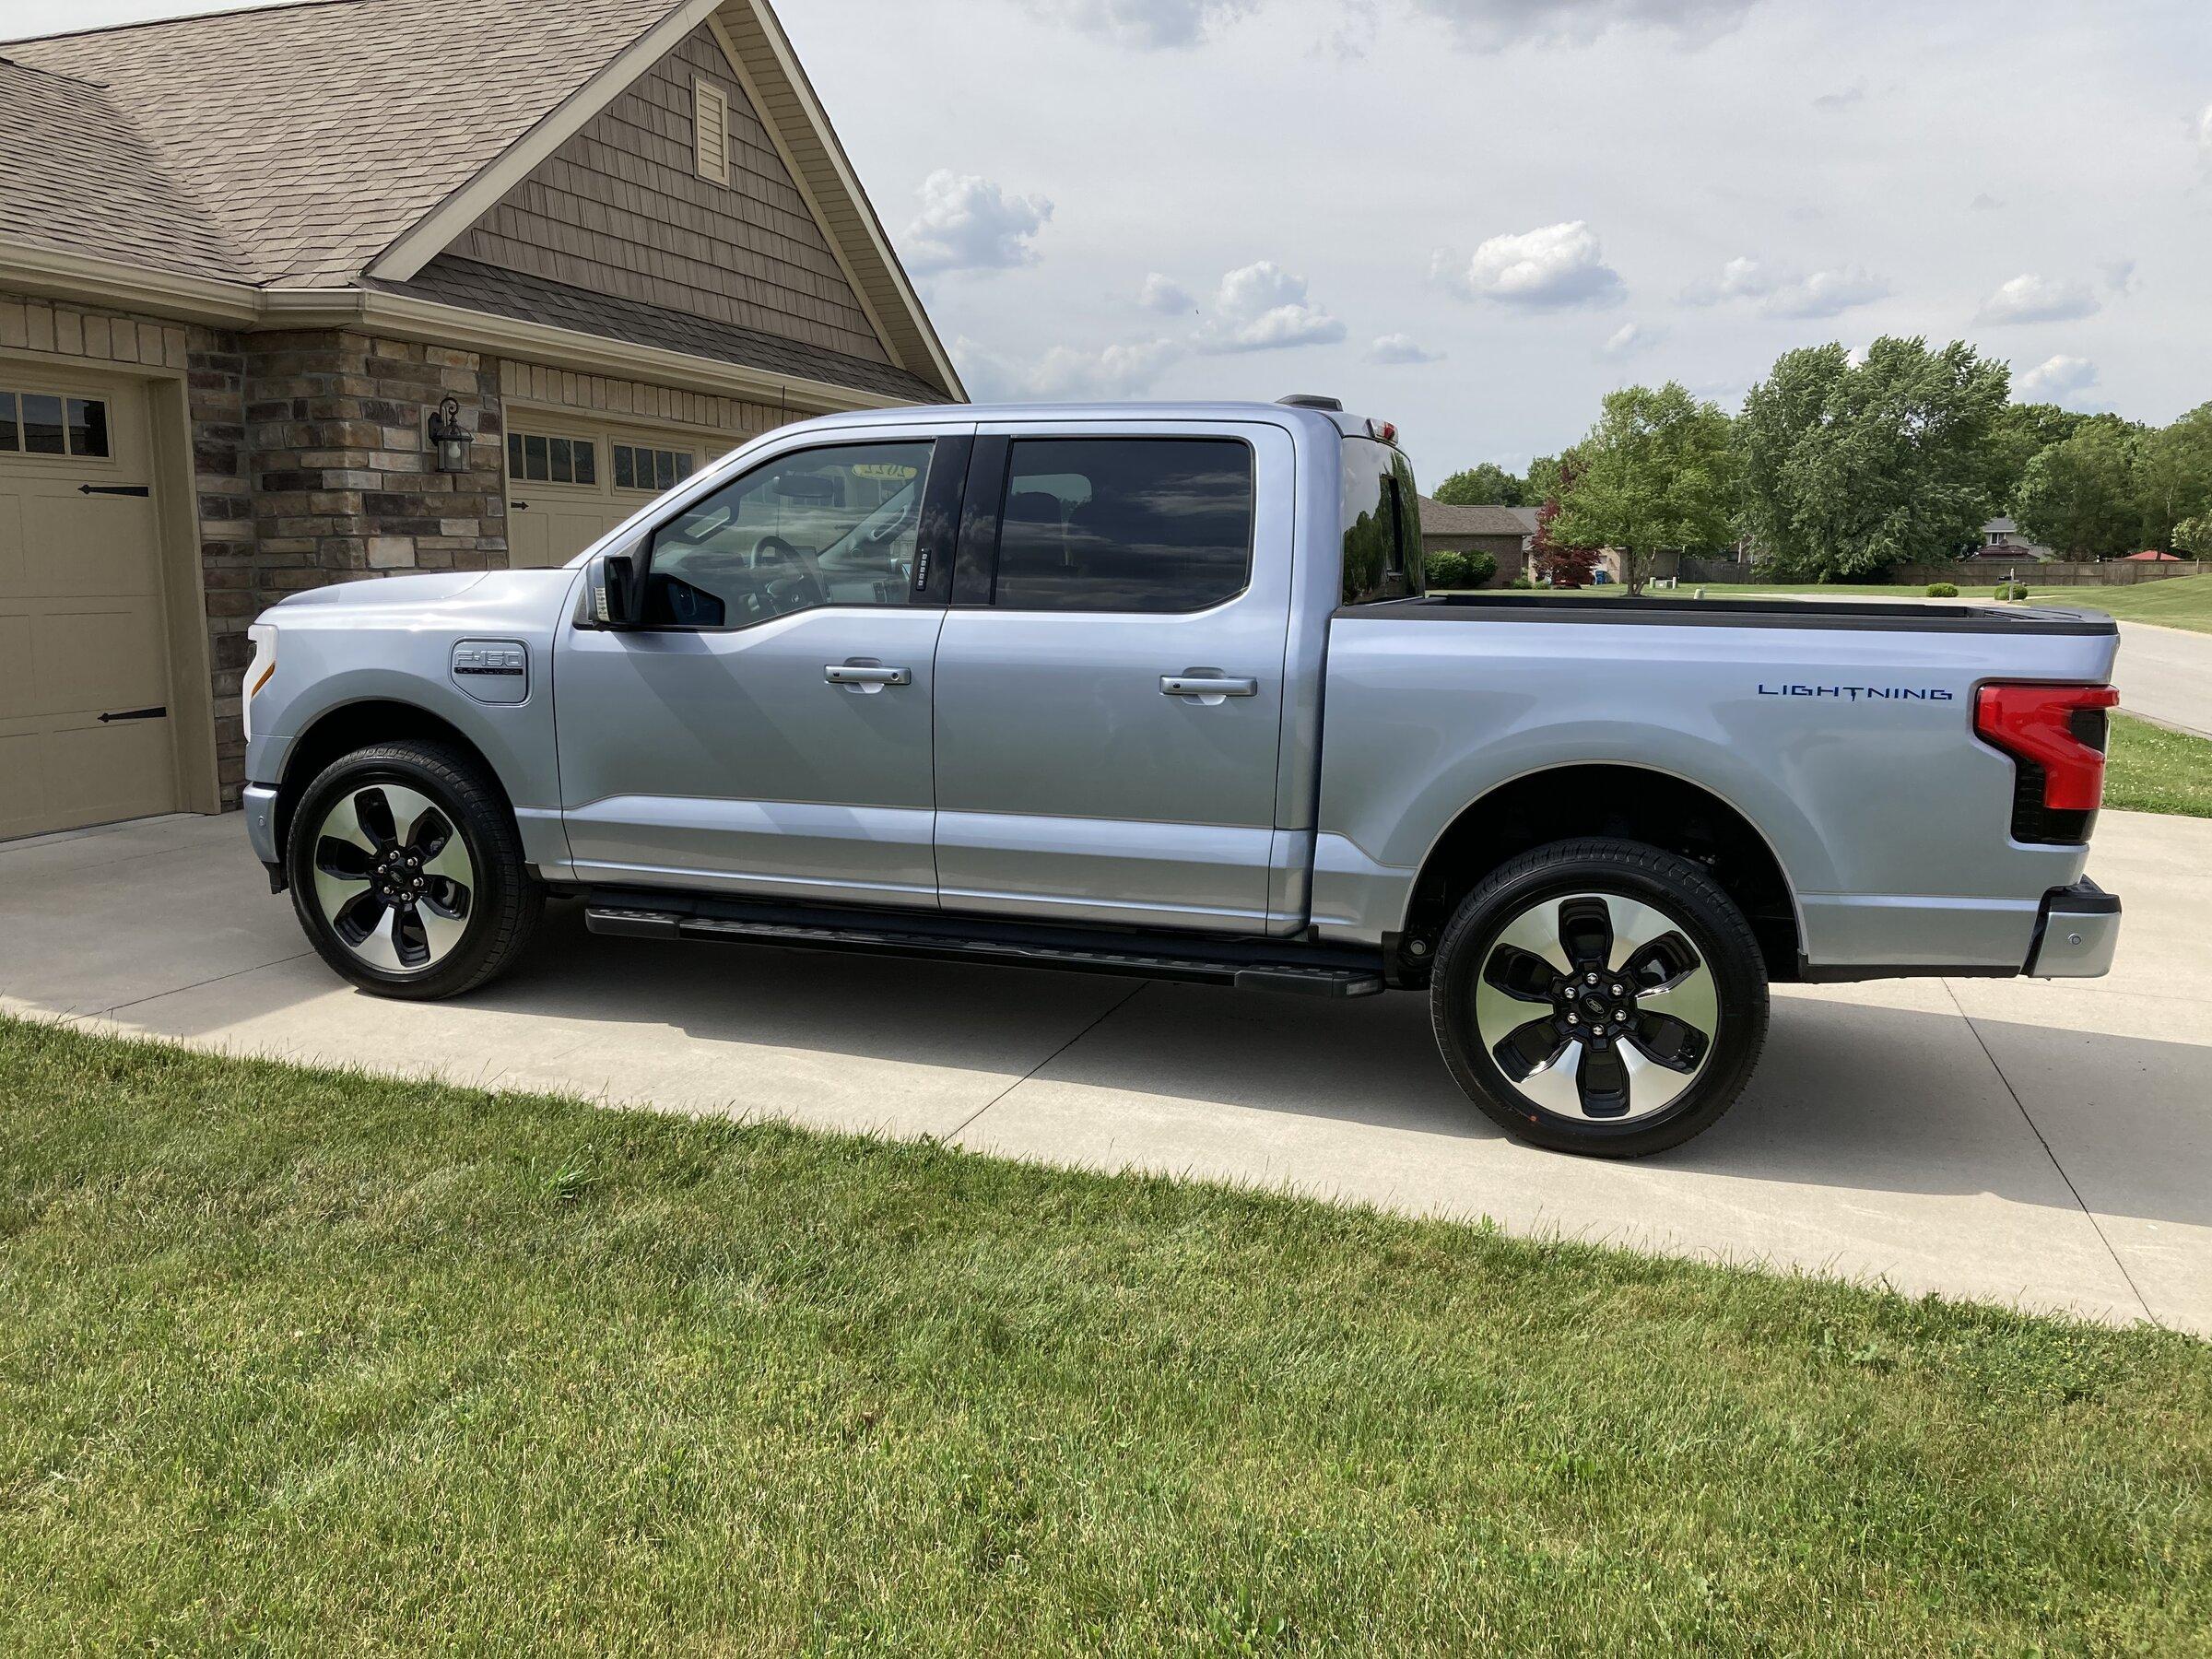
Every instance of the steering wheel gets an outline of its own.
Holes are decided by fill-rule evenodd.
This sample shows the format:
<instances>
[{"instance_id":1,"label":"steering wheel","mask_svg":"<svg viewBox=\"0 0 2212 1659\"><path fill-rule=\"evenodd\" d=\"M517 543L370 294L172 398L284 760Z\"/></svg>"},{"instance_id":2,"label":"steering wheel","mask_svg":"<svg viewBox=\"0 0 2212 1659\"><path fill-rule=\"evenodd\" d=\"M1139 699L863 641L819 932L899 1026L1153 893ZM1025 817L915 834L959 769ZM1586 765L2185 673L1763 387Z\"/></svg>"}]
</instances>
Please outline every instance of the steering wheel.
<instances>
[{"instance_id":1,"label":"steering wheel","mask_svg":"<svg viewBox=\"0 0 2212 1659\"><path fill-rule=\"evenodd\" d=\"M798 549L785 539L776 535L762 535L756 543L753 552L753 562L756 569L766 563L798 563L799 558Z\"/></svg>"}]
</instances>

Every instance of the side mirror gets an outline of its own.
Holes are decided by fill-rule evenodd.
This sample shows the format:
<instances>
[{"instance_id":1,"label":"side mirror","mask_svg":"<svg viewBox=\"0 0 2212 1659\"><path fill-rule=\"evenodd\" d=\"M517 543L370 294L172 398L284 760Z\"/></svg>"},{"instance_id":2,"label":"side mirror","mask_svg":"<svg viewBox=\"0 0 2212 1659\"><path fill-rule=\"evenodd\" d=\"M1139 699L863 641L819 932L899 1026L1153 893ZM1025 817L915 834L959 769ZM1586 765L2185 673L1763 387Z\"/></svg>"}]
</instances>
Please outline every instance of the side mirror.
<instances>
[{"instance_id":1,"label":"side mirror","mask_svg":"<svg viewBox=\"0 0 2212 1659\"><path fill-rule=\"evenodd\" d=\"M616 629L635 628L643 621L642 575L634 553L621 552L595 556L587 566L585 604L588 618L600 627Z\"/></svg>"}]
</instances>

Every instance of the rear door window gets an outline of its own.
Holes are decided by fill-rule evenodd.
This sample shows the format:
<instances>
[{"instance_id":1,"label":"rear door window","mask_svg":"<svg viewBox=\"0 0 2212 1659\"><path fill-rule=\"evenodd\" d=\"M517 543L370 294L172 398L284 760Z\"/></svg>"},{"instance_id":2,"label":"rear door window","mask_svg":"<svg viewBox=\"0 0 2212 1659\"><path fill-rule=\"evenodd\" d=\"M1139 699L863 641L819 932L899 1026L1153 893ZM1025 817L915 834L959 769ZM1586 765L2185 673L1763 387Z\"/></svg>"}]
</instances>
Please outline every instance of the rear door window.
<instances>
[{"instance_id":1,"label":"rear door window","mask_svg":"<svg viewBox=\"0 0 2212 1659\"><path fill-rule=\"evenodd\" d=\"M1352 606L1417 595L1426 592L1418 495L1409 464L1394 449L1371 440L1352 438L1343 441L1341 507L1343 517L1340 603Z\"/></svg>"},{"instance_id":2,"label":"rear door window","mask_svg":"<svg viewBox=\"0 0 2212 1659\"><path fill-rule=\"evenodd\" d=\"M1237 595L1250 582L1254 501L1253 452L1234 439L1084 438L1016 441L1012 444L1001 513L994 603L1001 609L1179 615L1210 608Z\"/></svg>"}]
</instances>

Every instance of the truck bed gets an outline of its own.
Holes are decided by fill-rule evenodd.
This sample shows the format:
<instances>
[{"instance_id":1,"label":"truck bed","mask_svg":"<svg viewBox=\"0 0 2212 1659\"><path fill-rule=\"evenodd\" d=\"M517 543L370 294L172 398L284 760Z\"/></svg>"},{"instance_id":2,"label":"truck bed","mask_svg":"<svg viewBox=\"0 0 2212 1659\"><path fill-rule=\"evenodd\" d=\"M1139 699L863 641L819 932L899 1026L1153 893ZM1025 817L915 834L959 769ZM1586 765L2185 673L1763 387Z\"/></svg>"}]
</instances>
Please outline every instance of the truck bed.
<instances>
[{"instance_id":1,"label":"truck bed","mask_svg":"<svg viewBox=\"0 0 2212 1659\"><path fill-rule=\"evenodd\" d=\"M1487 592L1434 595L1367 605L1340 611L1339 616L1365 620L1407 619L1553 622L1808 629L1993 634L2016 638L2030 635L2117 635L2113 618L2092 609L2065 606L1795 597L1706 599L1649 594L1614 600L1594 595L1513 592Z\"/></svg>"}]
</instances>

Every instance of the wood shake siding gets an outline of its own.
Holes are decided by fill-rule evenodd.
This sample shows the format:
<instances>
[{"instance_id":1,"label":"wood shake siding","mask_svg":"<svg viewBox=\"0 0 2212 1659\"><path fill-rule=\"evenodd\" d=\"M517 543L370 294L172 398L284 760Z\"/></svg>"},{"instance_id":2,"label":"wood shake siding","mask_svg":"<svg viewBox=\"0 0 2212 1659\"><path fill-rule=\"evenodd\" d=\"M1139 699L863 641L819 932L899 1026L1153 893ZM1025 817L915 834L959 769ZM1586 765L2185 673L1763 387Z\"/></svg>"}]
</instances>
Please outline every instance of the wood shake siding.
<instances>
[{"instance_id":1,"label":"wood shake siding","mask_svg":"<svg viewBox=\"0 0 2212 1659\"><path fill-rule=\"evenodd\" d=\"M702 27L538 167L453 245L450 253L578 288L736 324L880 363L888 356L713 36ZM731 184L725 187L699 176L694 163L693 78L719 87L728 102Z\"/></svg>"}]
</instances>

